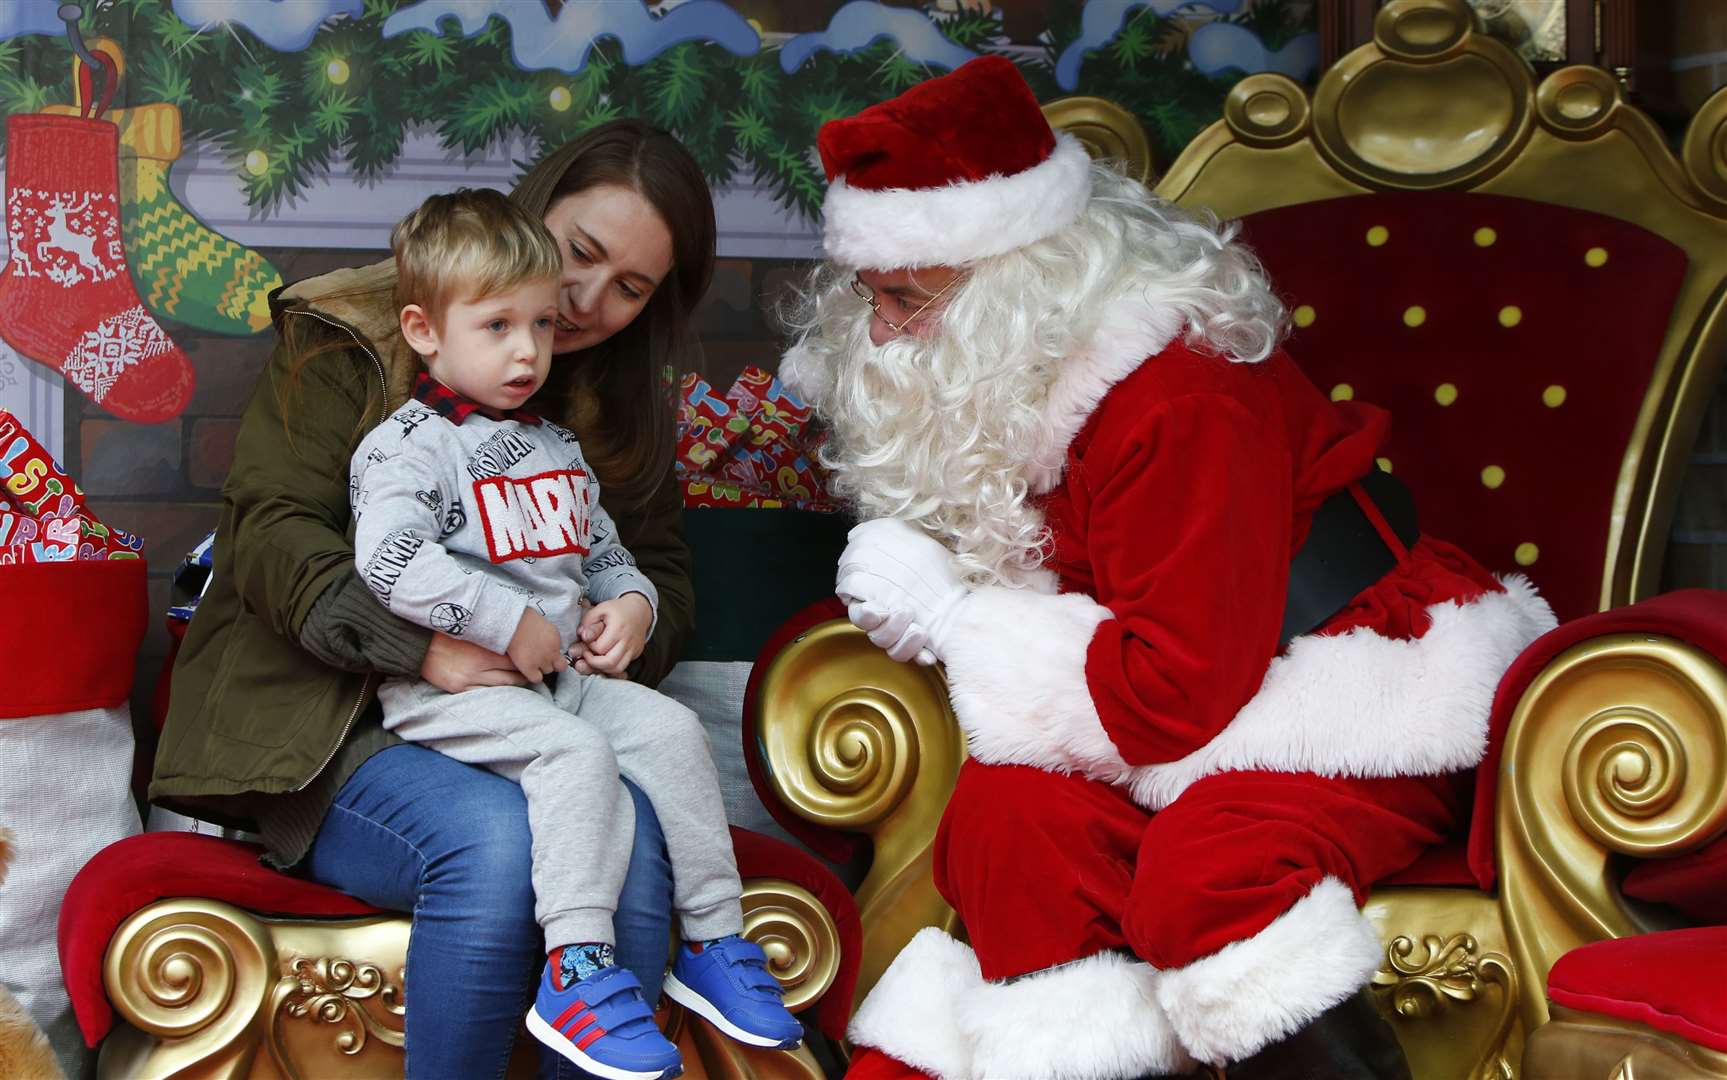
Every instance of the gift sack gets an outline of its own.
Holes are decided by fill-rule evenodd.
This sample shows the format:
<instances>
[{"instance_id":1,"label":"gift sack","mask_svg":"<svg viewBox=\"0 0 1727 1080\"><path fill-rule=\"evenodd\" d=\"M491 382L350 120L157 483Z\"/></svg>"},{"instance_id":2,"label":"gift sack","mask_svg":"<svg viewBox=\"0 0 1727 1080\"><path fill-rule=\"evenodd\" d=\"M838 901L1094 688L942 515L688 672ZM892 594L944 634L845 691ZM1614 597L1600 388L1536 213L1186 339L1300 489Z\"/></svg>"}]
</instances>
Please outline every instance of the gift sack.
<instances>
[{"instance_id":1,"label":"gift sack","mask_svg":"<svg viewBox=\"0 0 1727 1080\"><path fill-rule=\"evenodd\" d=\"M0 893L0 979L46 1033L68 1076L84 1075L89 1060L63 985L56 946L59 909L68 885L81 867L106 845L139 831L138 813L130 792L134 743L128 705L136 653L146 625L146 563L141 559L0 565L0 652L9 675L0 685L0 821L15 837L15 859Z\"/></svg>"}]
</instances>

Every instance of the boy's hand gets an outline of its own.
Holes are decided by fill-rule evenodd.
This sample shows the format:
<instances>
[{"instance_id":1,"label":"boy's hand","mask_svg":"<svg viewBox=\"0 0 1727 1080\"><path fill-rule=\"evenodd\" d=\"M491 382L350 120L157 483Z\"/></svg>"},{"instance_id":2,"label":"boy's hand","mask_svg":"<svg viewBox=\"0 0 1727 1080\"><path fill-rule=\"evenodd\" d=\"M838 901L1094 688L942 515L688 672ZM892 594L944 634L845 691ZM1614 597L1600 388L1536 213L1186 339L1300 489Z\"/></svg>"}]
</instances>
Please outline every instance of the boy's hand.
<instances>
[{"instance_id":1,"label":"boy's hand","mask_svg":"<svg viewBox=\"0 0 1727 1080\"><path fill-rule=\"evenodd\" d=\"M509 659L530 683L542 683L544 674L563 671L570 665L563 651L560 636L555 626L532 608L525 608L507 650Z\"/></svg>"},{"instance_id":2,"label":"boy's hand","mask_svg":"<svg viewBox=\"0 0 1727 1080\"><path fill-rule=\"evenodd\" d=\"M653 617L652 608L645 596L631 592L612 600L603 602L586 611L579 627L574 668L581 674L599 674L611 677L624 677L628 668L643 651Z\"/></svg>"}]
</instances>

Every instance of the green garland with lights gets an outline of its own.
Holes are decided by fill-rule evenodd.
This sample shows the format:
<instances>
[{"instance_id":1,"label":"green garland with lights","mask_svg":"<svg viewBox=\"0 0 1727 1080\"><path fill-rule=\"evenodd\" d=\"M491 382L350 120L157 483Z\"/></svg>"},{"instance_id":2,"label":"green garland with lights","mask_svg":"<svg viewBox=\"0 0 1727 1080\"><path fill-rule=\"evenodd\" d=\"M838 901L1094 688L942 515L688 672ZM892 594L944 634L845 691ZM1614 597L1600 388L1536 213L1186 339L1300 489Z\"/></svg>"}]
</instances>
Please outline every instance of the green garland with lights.
<instances>
[{"instance_id":1,"label":"green garland with lights","mask_svg":"<svg viewBox=\"0 0 1727 1080\"><path fill-rule=\"evenodd\" d=\"M787 208L814 219L825 188L812 150L819 125L894 95L936 72L909 61L889 41L846 55L820 50L791 75L782 71L776 49L740 58L706 42L679 44L637 67L626 65L615 40L601 39L579 73L521 71L511 57L508 26L496 17L474 37L415 31L384 39L381 26L404 0L366 0L360 16L326 23L303 52L277 53L241 27L196 32L171 11L169 0L115 0L86 14L80 28L86 40L107 36L122 44L129 68L113 105L170 102L181 108L187 138L212 141L231 161L253 209L271 213L344 157L362 180L379 178L398 160L410 121L430 121L446 148L473 154L509 135L524 135L539 147L554 146L600 123L625 115L641 116L679 135L712 183L723 184L746 168ZM1086 58L1081 90L1121 102L1143 118L1159 161L1166 162L1219 113L1232 78L1207 77L1186 63L1183 23L1159 17L1141 8L1109 43ZM70 49L63 34L0 41L0 111L9 116L72 100ZM1271 49L1313 26L1313 7L1304 0L1257 0L1232 20L1248 26ZM1081 0L1057 7L1042 56L1020 65L1041 100L1062 96L1051 75L1054 59L1079 31ZM996 19L971 13L937 21L946 37L965 48L984 52L1003 44Z\"/></svg>"}]
</instances>

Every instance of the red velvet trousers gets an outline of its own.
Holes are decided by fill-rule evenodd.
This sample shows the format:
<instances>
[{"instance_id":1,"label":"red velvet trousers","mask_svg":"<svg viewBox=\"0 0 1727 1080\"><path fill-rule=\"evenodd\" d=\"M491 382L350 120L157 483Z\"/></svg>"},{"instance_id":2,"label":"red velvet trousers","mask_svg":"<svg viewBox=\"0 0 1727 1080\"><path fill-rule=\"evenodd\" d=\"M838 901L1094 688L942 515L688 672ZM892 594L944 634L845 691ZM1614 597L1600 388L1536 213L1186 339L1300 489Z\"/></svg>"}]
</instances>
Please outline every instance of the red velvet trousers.
<instances>
[{"instance_id":1,"label":"red velvet trousers","mask_svg":"<svg viewBox=\"0 0 1727 1080\"><path fill-rule=\"evenodd\" d=\"M1424 850L1460 832L1470 775L1365 780L1263 772L1228 773L1201 779L1161 812L1143 811L1117 788L1083 778L1026 767L984 765L966 761L938 832L934 857L937 888L959 913L987 981L1012 977L1123 946L1156 968L1179 968L1264 929L1328 875L1351 887L1360 903L1373 883L1411 864Z\"/></svg>"}]
</instances>

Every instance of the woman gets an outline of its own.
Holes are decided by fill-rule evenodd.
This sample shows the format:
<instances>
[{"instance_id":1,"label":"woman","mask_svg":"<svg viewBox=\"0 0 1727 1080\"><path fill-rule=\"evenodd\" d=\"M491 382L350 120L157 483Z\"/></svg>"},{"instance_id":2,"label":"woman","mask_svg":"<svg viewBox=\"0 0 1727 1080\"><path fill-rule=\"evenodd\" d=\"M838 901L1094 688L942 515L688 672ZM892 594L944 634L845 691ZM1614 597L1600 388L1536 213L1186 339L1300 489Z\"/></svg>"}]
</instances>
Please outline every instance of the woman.
<instances>
[{"instance_id":1,"label":"woman","mask_svg":"<svg viewBox=\"0 0 1727 1080\"><path fill-rule=\"evenodd\" d=\"M379 725L373 692L385 674L417 675L448 691L524 681L506 657L396 619L378 604L353 569L346 461L359 439L404 400L417 368L397 329L392 261L300 282L272 298L280 342L244 416L217 533L214 580L188 632L173 674L172 703L156 760L152 798L211 819L256 825L272 861L383 907L413 912L406 1045L408 1075L501 1076L542 964L528 872L530 843L524 802L517 784L390 737ZM673 138L635 120L598 127L547 156L525 176L511 197L543 218L565 254L552 376L528 406L578 432L622 539L661 594L658 625L642 653L591 669L653 685L675 664L694 617L679 490L671 480L672 416L661 372L693 366L689 316L712 276L715 230L711 197L697 165ZM636 809L635 850L617 913L618 958L657 999L669 932L670 876L658 823L647 800L631 787Z\"/></svg>"}]
</instances>

